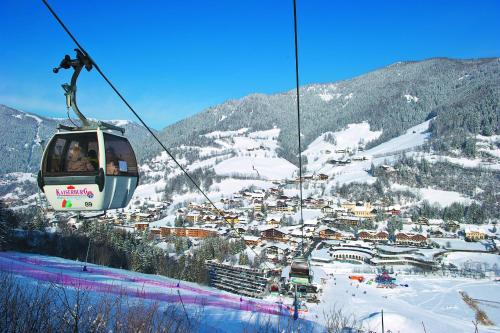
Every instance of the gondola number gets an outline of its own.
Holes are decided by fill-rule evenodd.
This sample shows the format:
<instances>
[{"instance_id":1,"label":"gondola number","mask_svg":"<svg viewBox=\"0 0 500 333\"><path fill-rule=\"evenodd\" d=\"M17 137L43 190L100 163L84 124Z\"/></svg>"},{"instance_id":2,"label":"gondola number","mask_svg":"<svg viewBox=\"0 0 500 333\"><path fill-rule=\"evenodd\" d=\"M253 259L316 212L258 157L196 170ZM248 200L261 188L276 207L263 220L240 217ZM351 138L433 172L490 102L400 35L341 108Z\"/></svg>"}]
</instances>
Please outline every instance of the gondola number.
<instances>
[{"instance_id":1,"label":"gondola number","mask_svg":"<svg viewBox=\"0 0 500 333\"><path fill-rule=\"evenodd\" d=\"M85 202L85 207L92 207L92 202Z\"/></svg>"}]
</instances>

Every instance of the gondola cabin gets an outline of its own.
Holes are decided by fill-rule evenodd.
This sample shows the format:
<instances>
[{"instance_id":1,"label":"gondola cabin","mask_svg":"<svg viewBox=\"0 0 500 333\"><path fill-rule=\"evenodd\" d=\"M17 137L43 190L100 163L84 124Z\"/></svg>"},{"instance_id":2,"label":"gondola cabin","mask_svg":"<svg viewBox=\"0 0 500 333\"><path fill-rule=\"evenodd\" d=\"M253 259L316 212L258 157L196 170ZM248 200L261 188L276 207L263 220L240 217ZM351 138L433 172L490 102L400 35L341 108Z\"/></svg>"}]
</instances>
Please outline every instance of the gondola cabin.
<instances>
[{"instance_id":1,"label":"gondola cabin","mask_svg":"<svg viewBox=\"0 0 500 333\"><path fill-rule=\"evenodd\" d=\"M66 131L61 131L55 134L47 145L42 158L41 169L38 175L38 185L45 194L50 205L57 211L103 211L125 207L129 202L138 184L139 179L137 161L133 150L129 142L126 138L107 129L104 130L97 126L98 129Z\"/></svg>"},{"instance_id":2,"label":"gondola cabin","mask_svg":"<svg viewBox=\"0 0 500 333\"><path fill-rule=\"evenodd\" d=\"M312 276L308 261L301 258L296 258L291 264L289 276L290 281L295 284L308 284L312 281Z\"/></svg>"}]
</instances>

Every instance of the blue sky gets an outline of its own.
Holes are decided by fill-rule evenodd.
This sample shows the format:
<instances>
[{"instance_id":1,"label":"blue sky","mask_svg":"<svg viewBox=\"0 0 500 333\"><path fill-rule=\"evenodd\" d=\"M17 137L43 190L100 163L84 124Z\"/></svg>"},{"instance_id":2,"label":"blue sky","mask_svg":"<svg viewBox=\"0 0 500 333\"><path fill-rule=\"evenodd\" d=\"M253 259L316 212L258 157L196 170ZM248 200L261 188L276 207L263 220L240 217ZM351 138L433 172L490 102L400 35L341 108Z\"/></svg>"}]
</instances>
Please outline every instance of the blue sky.
<instances>
[{"instance_id":1,"label":"blue sky","mask_svg":"<svg viewBox=\"0 0 500 333\"><path fill-rule=\"evenodd\" d=\"M159 129L215 104L256 92L271 93L289 90L294 87L292 0L237 1L233 0L203 1L103 1L91 0L83 2L52 0L51 5L103 70L152 127ZM353 77L397 61L416 60L440 56L460 58L500 57L500 1L492 0L460 1L364 1L298 0L301 84L336 81ZM65 116L65 104L60 84L69 80L71 74L68 70L55 75L52 71L66 53L73 55L74 46L40 1L1 0L0 5L2 24L0 35L0 104L47 116L60 117ZM134 119L96 72L80 75L78 99L81 110L88 116L103 119Z\"/></svg>"}]
</instances>

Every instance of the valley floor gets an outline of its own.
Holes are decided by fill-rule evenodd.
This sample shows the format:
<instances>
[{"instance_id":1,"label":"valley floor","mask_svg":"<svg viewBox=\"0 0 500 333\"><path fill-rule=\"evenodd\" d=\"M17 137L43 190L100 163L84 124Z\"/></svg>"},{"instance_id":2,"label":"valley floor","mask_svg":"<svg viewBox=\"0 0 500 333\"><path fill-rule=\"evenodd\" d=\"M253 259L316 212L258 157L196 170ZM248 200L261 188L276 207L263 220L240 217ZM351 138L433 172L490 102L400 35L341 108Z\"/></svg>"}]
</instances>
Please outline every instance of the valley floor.
<instances>
[{"instance_id":1,"label":"valley floor","mask_svg":"<svg viewBox=\"0 0 500 333\"><path fill-rule=\"evenodd\" d=\"M495 326L479 326L479 332L500 332L500 282L489 280L477 280L466 278L455 278L415 275L395 275L397 287L393 289L377 288L375 283L370 284L349 280L349 275L363 275L368 280L375 278L374 274L351 273L353 265L347 264L334 264L324 267L329 279L324 284L320 304L311 306L307 318L314 320L332 307L342 308L344 313L352 313L364 323L364 327L377 332L381 332L381 312L383 308L385 329L394 332L424 332L424 325L426 332L474 332L475 313L462 299L459 291L464 291L472 298L476 300L480 310L484 311Z\"/></svg>"}]
</instances>

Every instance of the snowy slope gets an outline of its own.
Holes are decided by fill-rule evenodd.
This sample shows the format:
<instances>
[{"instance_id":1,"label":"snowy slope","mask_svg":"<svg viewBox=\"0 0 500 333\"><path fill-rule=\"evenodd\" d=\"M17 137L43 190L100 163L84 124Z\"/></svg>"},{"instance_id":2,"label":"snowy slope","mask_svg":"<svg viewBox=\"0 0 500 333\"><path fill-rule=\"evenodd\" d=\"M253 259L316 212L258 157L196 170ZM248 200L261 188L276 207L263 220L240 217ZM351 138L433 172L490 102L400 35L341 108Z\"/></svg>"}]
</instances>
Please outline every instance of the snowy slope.
<instances>
[{"instance_id":1,"label":"snowy slope","mask_svg":"<svg viewBox=\"0 0 500 333\"><path fill-rule=\"evenodd\" d=\"M255 299L250 299L211 288L158 276L137 273L128 271L89 264L87 273L81 272L82 263L60 258L13 252L0 252L0 271L9 272L15 275L18 281L24 281L28 283L35 281L54 283L71 289L77 286L93 293L103 293L117 295L124 294L131 297L148 301L156 301L166 305L183 302L186 307L188 315L203 310L201 332L236 332L243 331L246 326L250 327L258 321L265 318L277 324L289 323L291 315L289 311L277 304ZM299 320L295 325L309 326L313 325L305 320Z\"/></svg>"},{"instance_id":2,"label":"snowy slope","mask_svg":"<svg viewBox=\"0 0 500 333\"><path fill-rule=\"evenodd\" d=\"M429 188L417 188L399 184L392 184L391 187L394 190L408 190L420 196L421 199L427 201L432 204L438 204L442 207L450 206L452 203L456 202L461 203L466 205L470 205L473 201L472 199L464 197L463 195L457 192L451 191L447 191Z\"/></svg>"},{"instance_id":3,"label":"snowy slope","mask_svg":"<svg viewBox=\"0 0 500 333\"><path fill-rule=\"evenodd\" d=\"M214 169L217 175L232 176L245 176L249 177L276 180L291 178L296 171L297 168L292 164L284 159L280 158L250 157L235 157L222 162L216 165Z\"/></svg>"},{"instance_id":4,"label":"snowy slope","mask_svg":"<svg viewBox=\"0 0 500 333\"><path fill-rule=\"evenodd\" d=\"M408 284L409 288L399 286L394 289L386 289L376 288L375 284L369 285L365 283L352 282L348 278L349 274L339 272L336 267L343 267L335 264L325 269L327 273L331 274L325 284L321 303L311 306L306 317L312 319L335 306L342 309L346 313L354 313L356 317L362 321L365 329L370 329L377 332L381 332L381 316L380 311L384 309L384 319L385 329L393 332L418 333L423 332L422 321L428 332L474 332L473 322L475 313L462 301L459 291L464 290L473 298L496 301L500 298L500 289L498 282L460 278L427 277L423 276L397 276L397 284ZM497 307L480 304L479 307L486 312L489 317L496 325L492 327L479 326L479 332L499 332L500 314ZM364 274L365 278L373 278L374 274Z\"/></svg>"},{"instance_id":5,"label":"snowy slope","mask_svg":"<svg viewBox=\"0 0 500 333\"><path fill-rule=\"evenodd\" d=\"M190 173L201 171L212 171L218 176L222 178L209 187L204 189L210 198L217 199L223 196L228 196L242 189L254 185L265 189L272 185L271 181L292 178L296 173L297 169L293 164L282 158L278 157L277 151L279 147L278 140L280 129L275 127L270 130L250 132L248 128L231 131L216 131L201 135L204 145L183 145L177 148L178 152L176 157L182 166ZM169 180L182 174L180 170L168 156L163 152L140 166L140 170L146 175L142 180L134 195L136 199L151 198L155 199L163 196L165 186ZM201 198L200 193L190 193L174 198L174 204L186 200L195 200Z\"/></svg>"},{"instance_id":6,"label":"snowy slope","mask_svg":"<svg viewBox=\"0 0 500 333\"><path fill-rule=\"evenodd\" d=\"M377 157L380 155L389 155L395 152L412 149L423 145L430 135L427 131L431 120L429 120L410 128L406 132L406 133L381 144L366 151L363 155L368 156Z\"/></svg>"},{"instance_id":7,"label":"snowy slope","mask_svg":"<svg viewBox=\"0 0 500 333\"><path fill-rule=\"evenodd\" d=\"M380 131L370 131L370 125L366 122L365 123L349 124L346 129L335 132L328 132L321 135L312 142L302 154L307 157L308 163L308 170L315 171L322 170L328 160L334 158L340 159L345 157L346 153L336 153L340 150L350 149L352 151L356 150L358 146L378 138L383 133ZM326 141L327 136L333 137L335 141Z\"/></svg>"},{"instance_id":8,"label":"snowy slope","mask_svg":"<svg viewBox=\"0 0 500 333\"><path fill-rule=\"evenodd\" d=\"M364 328L380 331L381 320L380 311L384 310L385 328L397 332L422 332L422 321L428 332L473 332L474 313L461 299L459 291L466 291L472 298L484 300L479 306L496 325L489 327L480 326L480 332L499 332L500 311L486 301L494 301L500 299L500 289L497 282L462 278L452 278L397 275L398 288L394 289L379 289L373 284L352 282L348 277L353 266L346 264L324 265L325 277L319 304L309 304L307 313L301 314L299 319L294 325L311 328L314 321L315 331L321 332L325 323L324 313L328 313L334 307L341 308L345 314L352 314L362 322ZM121 292L130 297L148 301L156 301L166 305L179 303L181 298L189 315L203 309L201 332L240 332L260 319L284 327L290 323L290 312L282 305L278 305L276 297L270 296L263 300L250 299L211 288L163 277L138 273L89 264L89 271L84 274L81 270L82 263L54 257L13 252L0 252L0 271L13 273L22 284L37 281L53 283L71 289L78 286L98 295L102 293L119 295ZM367 279L373 278L374 274L364 274ZM499 263L493 256L490 260ZM408 283L408 287L399 286Z\"/></svg>"}]
</instances>

